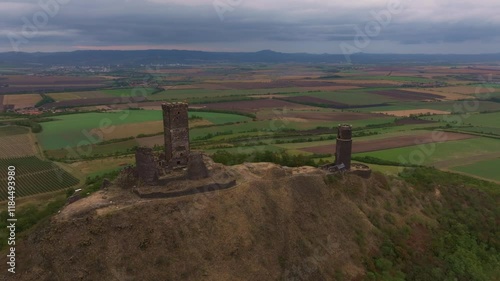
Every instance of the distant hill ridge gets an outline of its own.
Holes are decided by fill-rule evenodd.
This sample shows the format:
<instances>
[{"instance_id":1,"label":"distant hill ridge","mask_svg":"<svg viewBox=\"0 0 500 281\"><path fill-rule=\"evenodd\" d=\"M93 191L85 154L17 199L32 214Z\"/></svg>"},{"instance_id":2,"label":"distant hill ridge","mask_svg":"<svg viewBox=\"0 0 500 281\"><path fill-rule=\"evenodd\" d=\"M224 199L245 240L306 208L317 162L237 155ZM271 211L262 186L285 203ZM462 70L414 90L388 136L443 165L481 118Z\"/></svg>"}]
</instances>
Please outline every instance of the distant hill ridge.
<instances>
[{"instance_id":1,"label":"distant hill ridge","mask_svg":"<svg viewBox=\"0 0 500 281\"><path fill-rule=\"evenodd\" d=\"M153 64L189 64L212 63L347 63L347 57L342 54L319 54L297 53L283 53L270 50L264 50L257 52L213 52L182 50L138 50L134 51L104 50L81 50L72 52L36 53L12 52L0 53L0 64L21 65L43 65L47 66L58 65L130 65ZM500 62L500 53L491 54L379 54L356 53L349 56L350 62L359 64L380 63L427 63L431 64L438 63L442 64L473 63L485 63Z\"/></svg>"}]
</instances>

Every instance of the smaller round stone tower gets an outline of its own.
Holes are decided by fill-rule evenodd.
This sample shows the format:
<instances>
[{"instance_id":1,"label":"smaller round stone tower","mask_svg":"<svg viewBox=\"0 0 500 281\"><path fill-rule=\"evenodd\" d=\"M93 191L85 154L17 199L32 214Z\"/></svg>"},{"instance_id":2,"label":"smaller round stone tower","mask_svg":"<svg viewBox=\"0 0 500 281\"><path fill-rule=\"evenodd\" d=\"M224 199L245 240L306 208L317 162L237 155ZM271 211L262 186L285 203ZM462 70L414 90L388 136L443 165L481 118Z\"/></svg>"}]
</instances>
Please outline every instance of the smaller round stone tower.
<instances>
[{"instance_id":1,"label":"smaller round stone tower","mask_svg":"<svg viewBox=\"0 0 500 281\"><path fill-rule=\"evenodd\" d=\"M335 165L341 165L345 166L346 171L351 169L351 164L352 142L352 126L345 124L340 124L338 127L338 131L336 143L335 161Z\"/></svg>"}]
</instances>

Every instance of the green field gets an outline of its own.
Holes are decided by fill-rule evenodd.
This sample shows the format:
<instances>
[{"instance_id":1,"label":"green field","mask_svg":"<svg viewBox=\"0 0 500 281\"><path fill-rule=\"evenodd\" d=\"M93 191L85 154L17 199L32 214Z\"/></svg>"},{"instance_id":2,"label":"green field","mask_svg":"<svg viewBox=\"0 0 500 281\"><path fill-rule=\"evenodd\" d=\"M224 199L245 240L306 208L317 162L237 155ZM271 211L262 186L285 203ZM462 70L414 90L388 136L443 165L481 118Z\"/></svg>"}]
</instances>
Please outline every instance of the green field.
<instances>
[{"instance_id":1,"label":"green field","mask_svg":"<svg viewBox=\"0 0 500 281\"><path fill-rule=\"evenodd\" d=\"M430 165L439 164L440 167L447 167L455 165L462 159L466 159L470 157L485 155L495 152L500 152L499 140L486 138L478 138L440 143L430 144L425 145L429 152L422 150L420 146L413 146L355 154L355 156L370 156L382 159L401 163L410 162L411 164L426 165Z\"/></svg>"},{"instance_id":2,"label":"green field","mask_svg":"<svg viewBox=\"0 0 500 281\"><path fill-rule=\"evenodd\" d=\"M111 126L132 123L162 120L161 111L131 110L127 111L100 113L86 113L57 116L58 121L42 122L43 131L37 135L40 143L45 150L57 149L69 146L83 145L96 142L99 138L95 136L88 137L90 129L104 127L111 131Z\"/></svg>"},{"instance_id":3,"label":"green field","mask_svg":"<svg viewBox=\"0 0 500 281\"><path fill-rule=\"evenodd\" d=\"M500 84L490 83L480 83L476 84L472 84L475 85L480 86L484 88L500 88Z\"/></svg>"},{"instance_id":4,"label":"green field","mask_svg":"<svg viewBox=\"0 0 500 281\"><path fill-rule=\"evenodd\" d=\"M361 89L346 90L336 91L323 91L301 92L295 92L286 94L288 97L301 96L308 96L341 103L352 105L363 105L378 104L394 102L398 101L389 97L380 95L373 93L373 91L384 90L394 90L394 88L372 88L368 89L364 88Z\"/></svg>"},{"instance_id":5,"label":"green field","mask_svg":"<svg viewBox=\"0 0 500 281\"><path fill-rule=\"evenodd\" d=\"M482 178L495 180L496 181L500 181L500 169L499 171L500 163L500 158L495 158L497 159L492 159L478 162L471 164L463 166L452 167L451 170L469 174L477 176Z\"/></svg>"},{"instance_id":6,"label":"green field","mask_svg":"<svg viewBox=\"0 0 500 281\"><path fill-rule=\"evenodd\" d=\"M148 99L153 100L181 100L186 99L190 100L197 99L205 99L209 102L211 98L220 97L240 96L251 95L261 95L271 93L284 93L295 92L300 91L296 88L271 88L267 89L233 90L218 90L196 89L184 89L180 90L172 89L166 90L148 97Z\"/></svg>"},{"instance_id":7,"label":"green field","mask_svg":"<svg viewBox=\"0 0 500 281\"><path fill-rule=\"evenodd\" d=\"M90 134L90 130L104 126L103 131L112 131L112 126L133 123L138 123L152 121L162 121L162 112L158 110L131 110L126 111L99 113L86 113L57 116L55 121L46 122L42 123L43 131L37 135L41 144L45 150L51 150L63 148L68 146L73 147L79 145L87 145L90 143L94 144L101 141L99 136ZM215 124L222 124L232 122L241 122L250 120L251 118L239 115L222 113L202 112L193 112L189 114L199 116ZM131 136L135 136L134 132L131 132Z\"/></svg>"},{"instance_id":8,"label":"green field","mask_svg":"<svg viewBox=\"0 0 500 281\"><path fill-rule=\"evenodd\" d=\"M261 146L242 147L228 148L222 149L231 153L239 153L252 154L258 151L258 152L271 151L279 151L283 149L281 148L276 146L270 145L259 145ZM212 154L221 149L211 149L205 151L209 154Z\"/></svg>"},{"instance_id":9,"label":"green field","mask_svg":"<svg viewBox=\"0 0 500 281\"><path fill-rule=\"evenodd\" d=\"M121 154L130 151L133 147L138 145L137 140L133 139L107 144L94 145L102 141L99 134L90 134L92 129L98 127L100 122L105 119L109 120L112 125L139 123L150 121L161 121L161 111L139 110L130 110L127 118L119 119L125 114L121 112L75 114L56 117L60 120L42 123L44 130L38 135L39 141L46 152L47 156L56 159L68 157L68 151L76 151L80 154L84 151L86 156L99 156ZM190 133L190 138L194 145L205 146L212 146L226 142L231 139L246 137L252 138L247 142L251 143L260 142L259 137L264 137L263 143L272 144L273 140L268 137L272 132L309 130L321 127L333 128L338 123L344 123L344 121L319 121L299 122L284 120L275 120L253 121L248 117L234 114L205 112L189 112L190 117L195 115L212 122L214 126L191 128ZM374 119L356 120L349 122L356 127L360 127L390 123L394 121L394 117L383 117ZM136 133L130 131L130 137L136 137ZM397 132L398 130L392 127L387 129ZM305 137L290 137L290 139L300 139ZM246 144L243 139L240 144ZM380 128L371 130L384 130ZM238 124L226 124L230 122Z\"/></svg>"},{"instance_id":10,"label":"green field","mask_svg":"<svg viewBox=\"0 0 500 281\"><path fill-rule=\"evenodd\" d=\"M151 95L156 89L152 88L138 87L134 88L125 88L121 89L103 90L99 91L105 94L110 96L123 97L140 97L142 96L147 97Z\"/></svg>"},{"instance_id":11,"label":"green field","mask_svg":"<svg viewBox=\"0 0 500 281\"><path fill-rule=\"evenodd\" d=\"M480 113L474 114L474 113L467 115L448 116L444 115L438 115L430 117L426 117L423 119L429 119L438 120L443 122L447 122L453 124L455 120L460 120L463 124L464 125L469 125L479 127L485 127L500 128L500 112L496 112L494 113Z\"/></svg>"},{"instance_id":12,"label":"green field","mask_svg":"<svg viewBox=\"0 0 500 281\"><path fill-rule=\"evenodd\" d=\"M468 132L482 134L491 135L500 136L500 128L484 127L460 127L456 129L456 131L463 132Z\"/></svg>"},{"instance_id":13,"label":"green field","mask_svg":"<svg viewBox=\"0 0 500 281\"><path fill-rule=\"evenodd\" d=\"M15 192L16 197L22 197L31 195L59 190L73 186L79 183L80 181L56 165L49 161L43 161L36 157L32 156L33 157L28 157L9 159L0 159L0 166L5 167L12 166L16 167L16 194ZM7 173L3 173L0 177L0 182L2 186L7 186ZM0 192L0 200L7 200L7 188L2 188Z\"/></svg>"},{"instance_id":14,"label":"green field","mask_svg":"<svg viewBox=\"0 0 500 281\"><path fill-rule=\"evenodd\" d=\"M387 106L382 106L362 108L358 109L360 111L370 112L387 111L405 110L422 109L428 109L441 110L451 112L465 112L465 106L460 106L463 102L452 101L430 102L417 102L404 102L392 103ZM500 110L500 103L493 102L487 101L476 101L478 105L477 112L484 111L491 111Z\"/></svg>"},{"instance_id":15,"label":"green field","mask_svg":"<svg viewBox=\"0 0 500 281\"><path fill-rule=\"evenodd\" d=\"M67 92L69 93L56 93L46 94L50 97L56 101L60 101L73 100L80 99L85 96L76 95L78 94ZM88 93L92 93L94 92L90 92Z\"/></svg>"},{"instance_id":16,"label":"green field","mask_svg":"<svg viewBox=\"0 0 500 281\"><path fill-rule=\"evenodd\" d=\"M210 134L224 133L231 132L231 134L253 131L258 131L269 132L283 130L306 130L315 129L318 127L334 127L339 123L345 123L345 121L319 121L297 122L285 120L264 120L262 121L247 122L242 124L226 125L204 128L195 128L190 130L190 137L194 139ZM376 125L388 123L395 121L393 117L384 117L380 118L349 121L349 123L357 127L362 127L368 125Z\"/></svg>"}]
</instances>

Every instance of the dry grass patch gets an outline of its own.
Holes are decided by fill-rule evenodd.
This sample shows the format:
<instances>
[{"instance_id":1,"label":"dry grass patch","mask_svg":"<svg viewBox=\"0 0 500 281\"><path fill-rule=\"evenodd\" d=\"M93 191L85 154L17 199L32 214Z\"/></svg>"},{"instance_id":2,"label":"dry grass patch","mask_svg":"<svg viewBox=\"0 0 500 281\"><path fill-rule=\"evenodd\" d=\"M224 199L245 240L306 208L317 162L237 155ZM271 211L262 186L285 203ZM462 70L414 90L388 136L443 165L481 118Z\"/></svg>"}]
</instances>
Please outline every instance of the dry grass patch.
<instances>
[{"instance_id":1,"label":"dry grass patch","mask_svg":"<svg viewBox=\"0 0 500 281\"><path fill-rule=\"evenodd\" d=\"M455 93L465 95L471 95L484 93L488 93L490 92L488 88L486 87L478 86L480 87L470 86L453 86L455 87L451 87L437 88L436 91L443 92Z\"/></svg>"},{"instance_id":2,"label":"dry grass patch","mask_svg":"<svg viewBox=\"0 0 500 281\"><path fill-rule=\"evenodd\" d=\"M105 170L122 167L130 164L134 164L135 160L134 156L127 156L123 157L118 157L99 159L88 161L76 162L69 165L71 169L75 169L86 175L87 175Z\"/></svg>"},{"instance_id":3,"label":"dry grass patch","mask_svg":"<svg viewBox=\"0 0 500 281\"><path fill-rule=\"evenodd\" d=\"M19 108L34 107L37 102L41 100L41 96L38 94L20 94L18 95L6 95L5 94L3 103L6 104L14 104L16 109Z\"/></svg>"},{"instance_id":4,"label":"dry grass patch","mask_svg":"<svg viewBox=\"0 0 500 281\"><path fill-rule=\"evenodd\" d=\"M100 132L104 137L104 141L115 139L125 138L130 137L134 137L140 134L152 134L160 132L163 130L163 121L152 121L148 122L134 123L129 124L119 125L114 126L114 129L110 133L106 133L97 128L90 131L92 132ZM105 130L109 132L109 128Z\"/></svg>"},{"instance_id":5,"label":"dry grass patch","mask_svg":"<svg viewBox=\"0 0 500 281\"><path fill-rule=\"evenodd\" d=\"M153 147L156 145L164 145L164 136L162 135L159 135L155 136L142 138L138 138L137 141L137 143L141 146L149 147Z\"/></svg>"},{"instance_id":6,"label":"dry grass patch","mask_svg":"<svg viewBox=\"0 0 500 281\"><path fill-rule=\"evenodd\" d=\"M52 93L54 94L49 94L47 95L57 101L61 101L70 100L80 99L81 97L75 94L71 93Z\"/></svg>"}]
</instances>

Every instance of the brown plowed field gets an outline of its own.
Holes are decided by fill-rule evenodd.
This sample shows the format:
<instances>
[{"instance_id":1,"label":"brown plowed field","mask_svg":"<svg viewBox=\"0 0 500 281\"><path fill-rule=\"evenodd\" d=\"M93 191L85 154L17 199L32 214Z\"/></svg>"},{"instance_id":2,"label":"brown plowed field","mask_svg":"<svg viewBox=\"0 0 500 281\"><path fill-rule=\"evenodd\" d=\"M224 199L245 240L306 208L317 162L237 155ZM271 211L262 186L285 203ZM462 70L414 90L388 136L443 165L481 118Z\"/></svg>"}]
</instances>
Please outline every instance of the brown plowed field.
<instances>
[{"instance_id":1,"label":"brown plowed field","mask_svg":"<svg viewBox=\"0 0 500 281\"><path fill-rule=\"evenodd\" d=\"M410 91L400 90L385 90L381 91L373 91L372 93L380 95L389 97L397 100L408 101L428 100L429 99L443 99L446 97L444 96L427 93L422 93Z\"/></svg>"},{"instance_id":2,"label":"brown plowed field","mask_svg":"<svg viewBox=\"0 0 500 281\"><path fill-rule=\"evenodd\" d=\"M2 76L4 77L3 83L18 85L57 85L62 84L66 85L71 84L96 84L101 83L105 81L104 79L97 77L83 77L61 76L37 76L15 75Z\"/></svg>"},{"instance_id":3,"label":"brown plowed field","mask_svg":"<svg viewBox=\"0 0 500 281\"><path fill-rule=\"evenodd\" d=\"M367 119L387 117L385 115L379 114L368 113L346 112L305 112L291 111L286 113L286 117L295 118L299 118L307 120L324 121L330 121L334 122L341 121L366 120Z\"/></svg>"},{"instance_id":4,"label":"brown plowed field","mask_svg":"<svg viewBox=\"0 0 500 281\"><path fill-rule=\"evenodd\" d=\"M326 86L306 87L300 87L300 91L339 91L356 89L360 89L361 87L356 86L352 85L334 85L332 86Z\"/></svg>"},{"instance_id":5,"label":"brown plowed field","mask_svg":"<svg viewBox=\"0 0 500 281\"><path fill-rule=\"evenodd\" d=\"M327 100L315 97L307 96L297 96L293 97L289 97L284 100L286 100L299 103L312 104L328 105L332 107L333 108L345 108L349 107L349 105L329 100Z\"/></svg>"},{"instance_id":6,"label":"brown plowed field","mask_svg":"<svg viewBox=\"0 0 500 281\"><path fill-rule=\"evenodd\" d=\"M250 113L256 112L263 109L276 108L300 108L309 107L302 105L298 104L276 99L257 99L259 100L241 101L230 102L216 103L211 103L207 104L197 105L196 106L208 109L225 110L236 111ZM313 107L310 108L313 109Z\"/></svg>"},{"instance_id":7,"label":"brown plowed field","mask_svg":"<svg viewBox=\"0 0 500 281\"><path fill-rule=\"evenodd\" d=\"M423 143L428 143L439 142L432 139L432 133L426 133L426 134L407 136L403 136L388 138L364 141L353 141L353 153L357 153L375 151L395 148L411 146ZM326 145L314 147L303 148L302 150L307 152L323 154L326 153L335 153L335 145ZM446 141L451 141L468 139L477 137L471 135L456 133L442 132L444 138L446 135Z\"/></svg>"},{"instance_id":8,"label":"brown plowed field","mask_svg":"<svg viewBox=\"0 0 500 281\"><path fill-rule=\"evenodd\" d=\"M378 113L399 117L409 117L412 115L427 114L438 115L442 115L451 114L451 112L447 111L438 110L432 109L414 109L410 110L403 110L385 111L376 112ZM415 124L422 124L420 123L412 123Z\"/></svg>"},{"instance_id":9,"label":"brown plowed field","mask_svg":"<svg viewBox=\"0 0 500 281\"><path fill-rule=\"evenodd\" d=\"M46 91L59 91L63 89L86 89L99 87L104 85L105 79L98 77L82 77L60 76L37 76L15 75L11 75L9 76L3 76L2 83L8 84L10 86L0 88L0 93L16 93L21 92Z\"/></svg>"},{"instance_id":10,"label":"brown plowed field","mask_svg":"<svg viewBox=\"0 0 500 281\"><path fill-rule=\"evenodd\" d=\"M120 103L123 104L129 104L131 105L126 107L135 107L137 102L140 102L146 100L144 97L133 97L125 98L116 97L112 98L93 98L89 99L69 100L57 102L50 103L40 106L45 109L53 108L72 107L86 106L99 105L111 105Z\"/></svg>"}]
</instances>

